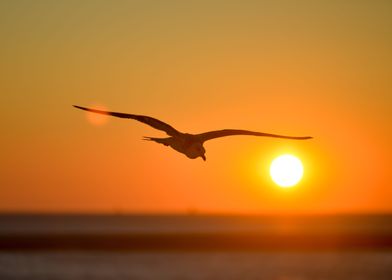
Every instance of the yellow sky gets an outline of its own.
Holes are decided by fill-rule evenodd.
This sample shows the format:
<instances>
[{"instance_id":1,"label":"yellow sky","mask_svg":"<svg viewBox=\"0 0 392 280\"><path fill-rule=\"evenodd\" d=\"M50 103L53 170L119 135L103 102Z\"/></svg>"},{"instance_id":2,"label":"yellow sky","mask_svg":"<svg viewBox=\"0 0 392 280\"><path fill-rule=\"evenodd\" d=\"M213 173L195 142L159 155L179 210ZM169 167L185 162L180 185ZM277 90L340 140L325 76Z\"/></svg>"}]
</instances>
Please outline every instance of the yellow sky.
<instances>
[{"instance_id":1,"label":"yellow sky","mask_svg":"<svg viewBox=\"0 0 392 280\"><path fill-rule=\"evenodd\" d=\"M0 146L0 211L181 212L197 210L202 212L277 213L319 213L392 211L391 173L392 139L392 68L392 3L388 1L288 1L1 1L0 6ZM171 124L181 131L193 133L225 128L238 128L291 135L313 135L315 140L302 142L252 137L230 137L206 142L207 162L191 160L168 148L140 140L144 136L165 136L160 132L131 120L111 119L104 125L95 126L88 122L83 112L73 109L72 104L90 106L100 104L111 110L154 116ZM292 189L280 189L272 183L268 174L268 164L281 153L292 153L301 158L305 166L304 180Z\"/></svg>"}]
</instances>

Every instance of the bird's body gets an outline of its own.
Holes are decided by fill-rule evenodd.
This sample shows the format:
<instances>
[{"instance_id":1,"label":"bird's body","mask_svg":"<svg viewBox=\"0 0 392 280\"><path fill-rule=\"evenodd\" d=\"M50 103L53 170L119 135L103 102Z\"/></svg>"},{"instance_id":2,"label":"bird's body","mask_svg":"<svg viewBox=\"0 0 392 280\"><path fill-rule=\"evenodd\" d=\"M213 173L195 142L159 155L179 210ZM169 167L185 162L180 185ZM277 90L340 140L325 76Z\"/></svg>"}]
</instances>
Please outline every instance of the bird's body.
<instances>
[{"instance_id":1,"label":"bird's body","mask_svg":"<svg viewBox=\"0 0 392 280\"><path fill-rule=\"evenodd\" d=\"M236 135L246 135L261 136L299 140L311 139L312 137L307 136L303 137L297 137L280 135L244 130L232 129L228 129L206 132L207 133L196 134L182 133L166 123L154 118L147 116L122 113L92 109L74 105L75 108L95 113L113 116L116 117L133 119L144 123L164 132L170 136L166 138L144 137L144 140L153 141L168 146L192 159L200 157L204 160L206 160L205 153L205 149L203 145L205 141L220 137Z\"/></svg>"},{"instance_id":2,"label":"bird's body","mask_svg":"<svg viewBox=\"0 0 392 280\"><path fill-rule=\"evenodd\" d=\"M185 154L188 158L193 159L198 157L202 157L205 161L205 150L203 146L203 142L198 139L197 135L194 135L186 133L182 133L180 135L164 138L144 137L144 140L148 140L157 142L170 147L179 152Z\"/></svg>"}]
</instances>

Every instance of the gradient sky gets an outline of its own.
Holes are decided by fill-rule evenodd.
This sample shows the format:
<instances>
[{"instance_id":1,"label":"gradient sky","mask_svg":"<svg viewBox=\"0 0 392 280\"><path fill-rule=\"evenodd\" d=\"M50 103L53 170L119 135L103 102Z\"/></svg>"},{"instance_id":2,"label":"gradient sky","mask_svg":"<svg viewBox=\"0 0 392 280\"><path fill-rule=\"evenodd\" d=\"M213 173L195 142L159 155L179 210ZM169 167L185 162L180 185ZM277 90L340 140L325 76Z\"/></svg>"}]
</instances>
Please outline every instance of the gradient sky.
<instances>
[{"instance_id":1,"label":"gradient sky","mask_svg":"<svg viewBox=\"0 0 392 280\"><path fill-rule=\"evenodd\" d=\"M384 1L153 1L4 1L0 1L0 146L0 211L101 212L185 212L190 211L230 213L302 213L387 212L392 210L392 147L392 1ZM71 108L72 104L87 106L100 105L112 110L153 116L168 122L181 131L193 133L225 128L238 128L292 135L312 135L316 139L309 141L293 141L241 136L218 139L206 143L207 161L192 160L166 147L141 140L142 136L165 136L161 132L132 120L108 119L106 124L95 125L88 121L85 113ZM272 183L268 173L268 166L272 159L283 153L292 153L301 158L306 167L303 182L293 188L283 190Z\"/></svg>"}]
</instances>

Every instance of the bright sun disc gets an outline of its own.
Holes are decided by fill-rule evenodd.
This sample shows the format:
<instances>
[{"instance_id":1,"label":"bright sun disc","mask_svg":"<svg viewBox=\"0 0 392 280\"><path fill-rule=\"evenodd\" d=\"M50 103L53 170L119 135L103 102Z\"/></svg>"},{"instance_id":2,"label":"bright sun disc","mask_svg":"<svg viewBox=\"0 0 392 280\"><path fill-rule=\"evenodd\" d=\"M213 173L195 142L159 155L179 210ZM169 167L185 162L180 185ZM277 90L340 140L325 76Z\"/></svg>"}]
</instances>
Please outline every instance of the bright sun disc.
<instances>
[{"instance_id":1,"label":"bright sun disc","mask_svg":"<svg viewBox=\"0 0 392 280\"><path fill-rule=\"evenodd\" d=\"M293 186L298 183L301 179L303 175L303 166L301 161L296 157L292 155L281 155L273 160L270 167L270 174L273 181L278 185L285 188Z\"/></svg>"}]
</instances>

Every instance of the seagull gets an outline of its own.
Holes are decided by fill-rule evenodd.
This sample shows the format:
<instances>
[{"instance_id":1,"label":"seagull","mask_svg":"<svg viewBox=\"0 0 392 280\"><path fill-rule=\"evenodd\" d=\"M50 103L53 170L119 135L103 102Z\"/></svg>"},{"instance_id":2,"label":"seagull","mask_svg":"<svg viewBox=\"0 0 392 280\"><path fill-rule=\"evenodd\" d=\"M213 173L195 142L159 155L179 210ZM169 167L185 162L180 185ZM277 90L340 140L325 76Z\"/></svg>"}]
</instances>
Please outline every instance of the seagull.
<instances>
[{"instance_id":1,"label":"seagull","mask_svg":"<svg viewBox=\"0 0 392 280\"><path fill-rule=\"evenodd\" d=\"M206 162L206 157L205 155L206 151L203 145L205 141L221 137L237 135L246 135L270 137L287 139L302 140L310 139L313 137L307 136L301 137L287 136L267 133L236 129L227 129L205 132L206 133L195 134L183 133L177 130L168 124L155 118L147 116L107 111L94 109L73 105L76 108L90 112L122 118L137 120L154 128L165 132L169 137L165 138L143 137L143 140L154 141L154 142L168 146L192 159L200 157Z\"/></svg>"}]
</instances>

